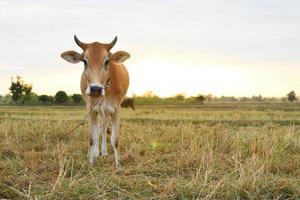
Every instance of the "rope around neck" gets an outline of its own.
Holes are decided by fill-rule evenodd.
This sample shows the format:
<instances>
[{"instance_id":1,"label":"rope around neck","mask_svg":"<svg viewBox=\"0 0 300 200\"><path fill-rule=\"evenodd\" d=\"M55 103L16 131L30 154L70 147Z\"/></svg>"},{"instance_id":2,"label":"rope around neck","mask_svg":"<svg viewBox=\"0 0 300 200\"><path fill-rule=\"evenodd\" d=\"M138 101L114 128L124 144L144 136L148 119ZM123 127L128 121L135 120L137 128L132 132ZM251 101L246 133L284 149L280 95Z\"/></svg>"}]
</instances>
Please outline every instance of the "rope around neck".
<instances>
[{"instance_id":1,"label":"rope around neck","mask_svg":"<svg viewBox=\"0 0 300 200\"><path fill-rule=\"evenodd\" d=\"M81 126L83 126L86 120L90 115L94 108L98 103L100 100L100 104L99 105L102 112L102 114L104 114L103 112L102 105L104 100L103 99L104 96L99 96L94 104L91 106L89 111L86 115L81 121L80 123L79 123L70 130L62 135L60 136L63 137L71 133ZM105 88L109 87L110 83L110 79L108 78L103 88L103 89L107 89Z\"/></svg>"}]
</instances>

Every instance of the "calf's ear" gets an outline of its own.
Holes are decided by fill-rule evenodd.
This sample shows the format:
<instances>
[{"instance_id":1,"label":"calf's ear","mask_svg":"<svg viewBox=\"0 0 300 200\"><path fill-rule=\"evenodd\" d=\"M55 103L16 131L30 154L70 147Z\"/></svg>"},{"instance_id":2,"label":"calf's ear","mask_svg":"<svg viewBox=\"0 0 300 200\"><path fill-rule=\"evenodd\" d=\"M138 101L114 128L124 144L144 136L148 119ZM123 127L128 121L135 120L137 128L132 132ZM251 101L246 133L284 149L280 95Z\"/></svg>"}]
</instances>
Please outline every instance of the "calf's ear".
<instances>
[{"instance_id":1,"label":"calf's ear","mask_svg":"<svg viewBox=\"0 0 300 200\"><path fill-rule=\"evenodd\" d=\"M117 63L121 63L128 59L129 57L130 59L130 54L124 51L118 51L114 53L113 53L110 58L110 60L115 62Z\"/></svg>"},{"instance_id":2,"label":"calf's ear","mask_svg":"<svg viewBox=\"0 0 300 200\"><path fill-rule=\"evenodd\" d=\"M67 51L62 53L61 56L63 59L71 63L77 63L83 60L83 54L81 54L75 51L71 50L72 51Z\"/></svg>"}]
</instances>

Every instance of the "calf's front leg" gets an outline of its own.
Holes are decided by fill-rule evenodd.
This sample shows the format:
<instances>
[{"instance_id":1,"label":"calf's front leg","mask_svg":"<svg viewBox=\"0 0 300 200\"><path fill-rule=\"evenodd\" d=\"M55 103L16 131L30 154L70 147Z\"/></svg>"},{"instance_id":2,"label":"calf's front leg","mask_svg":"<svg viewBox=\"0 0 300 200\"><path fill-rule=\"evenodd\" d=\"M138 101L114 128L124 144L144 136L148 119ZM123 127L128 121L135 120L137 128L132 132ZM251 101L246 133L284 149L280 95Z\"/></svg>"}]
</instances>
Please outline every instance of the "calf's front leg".
<instances>
[{"instance_id":1,"label":"calf's front leg","mask_svg":"<svg viewBox=\"0 0 300 200\"><path fill-rule=\"evenodd\" d=\"M115 111L112 115L112 129L111 140L111 144L113 148L115 157L115 163L117 168L119 168L121 167L120 160L118 144L119 144L119 120L120 122L119 115L119 111L115 110Z\"/></svg>"},{"instance_id":2,"label":"calf's front leg","mask_svg":"<svg viewBox=\"0 0 300 200\"><path fill-rule=\"evenodd\" d=\"M101 129L102 135L102 141L101 156L104 156L108 155L107 150L107 142L106 140L107 130L109 123L109 116L106 116L103 121L102 130Z\"/></svg>"},{"instance_id":3,"label":"calf's front leg","mask_svg":"<svg viewBox=\"0 0 300 200\"><path fill-rule=\"evenodd\" d=\"M100 127L99 122L97 119L97 114L96 112L92 112L90 115L90 144L88 154L88 161L91 163L93 163L94 158L98 157L99 155L99 143L98 145L99 137Z\"/></svg>"}]
</instances>

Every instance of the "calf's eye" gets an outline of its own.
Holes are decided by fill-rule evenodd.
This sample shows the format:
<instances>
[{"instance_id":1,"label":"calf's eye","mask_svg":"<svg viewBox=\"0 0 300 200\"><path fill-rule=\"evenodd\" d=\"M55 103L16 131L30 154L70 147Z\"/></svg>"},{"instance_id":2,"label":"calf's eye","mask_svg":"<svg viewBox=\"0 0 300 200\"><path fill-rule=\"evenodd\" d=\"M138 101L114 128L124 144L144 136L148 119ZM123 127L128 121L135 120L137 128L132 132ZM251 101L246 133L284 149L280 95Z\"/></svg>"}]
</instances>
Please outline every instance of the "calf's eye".
<instances>
[{"instance_id":1,"label":"calf's eye","mask_svg":"<svg viewBox=\"0 0 300 200\"><path fill-rule=\"evenodd\" d=\"M84 64L84 68L86 71L88 64L87 59L85 58L82 60Z\"/></svg>"},{"instance_id":2,"label":"calf's eye","mask_svg":"<svg viewBox=\"0 0 300 200\"><path fill-rule=\"evenodd\" d=\"M109 61L110 60L106 59L105 58L104 65L105 70L107 70L109 62Z\"/></svg>"},{"instance_id":3,"label":"calf's eye","mask_svg":"<svg viewBox=\"0 0 300 200\"><path fill-rule=\"evenodd\" d=\"M88 60L84 59L83 60L84 65L87 65L87 61Z\"/></svg>"}]
</instances>

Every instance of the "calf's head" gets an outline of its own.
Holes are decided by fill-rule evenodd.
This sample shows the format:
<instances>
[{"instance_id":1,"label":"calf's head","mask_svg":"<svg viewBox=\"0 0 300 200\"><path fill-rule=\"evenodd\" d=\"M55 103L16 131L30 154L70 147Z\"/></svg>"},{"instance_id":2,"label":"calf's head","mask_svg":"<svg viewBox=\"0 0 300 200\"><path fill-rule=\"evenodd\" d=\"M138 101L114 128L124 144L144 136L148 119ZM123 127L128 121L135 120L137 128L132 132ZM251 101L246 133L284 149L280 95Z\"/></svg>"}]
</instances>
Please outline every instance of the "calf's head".
<instances>
[{"instance_id":1,"label":"calf's head","mask_svg":"<svg viewBox=\"0 0 300 200\"><path fill-rule=\"evenodd\" d=\"M80 62L80 61L84 63L84 71L83 73L85 77L87 83L86 94L92 97L96 97L103 96L105 91L104 86L110 77L110 72L109 67L112 63L116 64L121 63L128 59L130 56L130 54L124 51L119 51L112 54L110 51L117 42L117 37L114 38L112 42L108 43L101 43L97 42L89 43L84 43L79 40L75 34L74 39L76 43L83 51L81 54L73 50L64 52L60 55L63 59L71 63L76 63Z\"/></svg>"}]
</instances>

